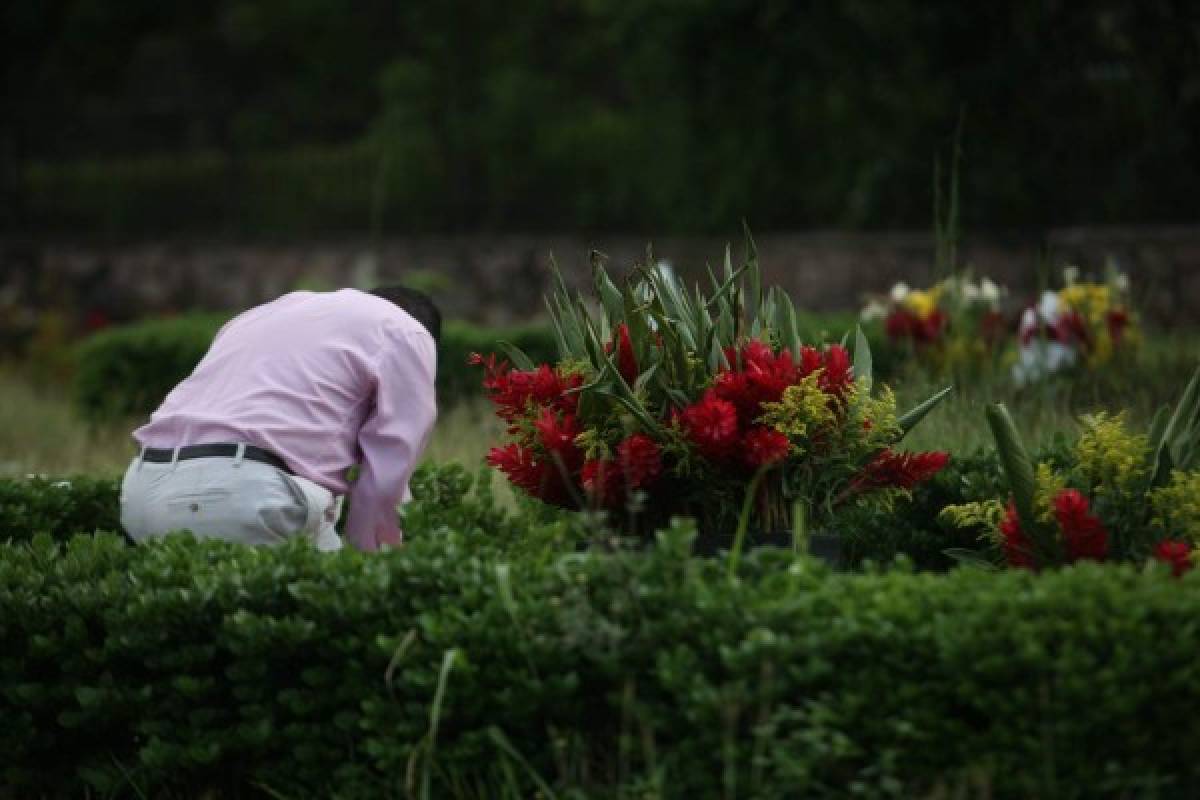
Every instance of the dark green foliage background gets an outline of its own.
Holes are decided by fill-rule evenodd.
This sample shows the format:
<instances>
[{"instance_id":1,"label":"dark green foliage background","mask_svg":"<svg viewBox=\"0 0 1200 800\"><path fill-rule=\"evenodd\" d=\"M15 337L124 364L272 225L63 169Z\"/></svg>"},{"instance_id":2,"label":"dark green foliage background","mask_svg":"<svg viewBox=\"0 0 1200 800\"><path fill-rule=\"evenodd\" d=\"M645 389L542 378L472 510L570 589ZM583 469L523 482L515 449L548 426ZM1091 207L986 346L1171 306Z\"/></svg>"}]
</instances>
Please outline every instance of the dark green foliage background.
<instances>
[{"instance_id":1,"label":"dark green foliage background","mask_svg":"<svg viewBox=\"0 0 1200 800\"><path fill-rule=\"evenodd\" d=\"M1200 5L1170 0L1111 0L1082 4L1023 1L976 6L948 0L821 4L735 0L594 2L537 0L519 5L436 0L357 2L351 14L337 1L226 0L201 5L47 0L7 4L0 18L0 63L4 64L6 113L0 116L1 225L13 229L144 235L183 232L308 235L331 231L598 230L731 233L731 221L748 218L758 230L820 226L925 228L929 221L932 156L947 151L960 115L964 114L963 221L970 229L1195 220L1193 188L1200 179Z\"/></svg>"}]
</instances>

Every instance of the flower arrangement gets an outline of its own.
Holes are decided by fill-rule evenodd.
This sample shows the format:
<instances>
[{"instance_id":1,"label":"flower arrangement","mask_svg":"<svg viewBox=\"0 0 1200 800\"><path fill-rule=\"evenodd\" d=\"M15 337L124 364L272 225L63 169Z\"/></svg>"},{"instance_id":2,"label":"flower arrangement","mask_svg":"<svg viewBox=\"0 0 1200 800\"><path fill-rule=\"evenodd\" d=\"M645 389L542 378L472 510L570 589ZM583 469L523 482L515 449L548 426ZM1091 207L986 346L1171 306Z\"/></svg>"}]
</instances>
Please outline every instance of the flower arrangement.
<instances>
[{"instance_id":1,"label":"flower arrangement","mask_svg":"<svg viewBox=\"0 0 1200 800\"><path fill-rule=\"evenodd\" d=\"M986 277L976 282L968 272L950 276L927 289L911 289L904 281L894 285L887 296L870 298L859 316L865 322L881 320L890 342L908 347L927 365L942 371L959 371L998 352L1006 336L1006 322L1001 308L1008 291Z\"/></svg>"},{"instance_id":2,"label":"flower arrangement","mask_svg":"<svg viewBox=\"0 0 1200 800\"><path fill-rule=\"evenodd\" d=\"M1012 493L1011 499L948 507L941 513L944 524L980 530L1009 567L1039 569L1082 561L1144 561L1151 558L1169 563L1176 576L1200 563L1200 373L1199 369L1172 415L1160 412L1147 435L1130 432L1125 415L1099 414L1083 418L1083 431L1073 451L1072 463L1057 470L1047 463L1031 464L1004 406L988 408L988 415Z\"/></svg>"},{"instance_id":3,"label":"flower arrangement","mask_svg":"<svg viewBox=\"0 0 1200 800\"><path fill-rule=\"evenodd\" d=\"M547 300L560 352L558 363L535 365L519 351L507 347L508 360L475 354L472 361L485 369L484 388L507 427L509 441L492 449L487 460L522 491L546 503L570 509L600 509L627 533L646 534L676 513L697 516L702 530L729 537L736 528L767 532L792 527L799 509L806 524L820 524L844 502L885 501L933 475L947 462L945 453L905 453L896 449L902 438L949 390L901 416L888 388L872 392L870 352L860 331L852 354L842 345L809 346L800 340L795 309L787 295L775 287L764 293L752 242L748 239L746 264L735 271L727 251L723 277L712 276L712 293L690 292L670 270L652 262L637 266L619 289L596 256L593 262L593 282L599 311L568 291L556 269L557 289Z\"/></svg>"},{"instance_id":4,"label":"flower arrangement","mask_svg":"<svg viewBox=\"0 0 1200 800\"><path fill-rule=\"evenodd\" d=\"M1043 292L1036 305L1024 310L1018 329L1019 350L1017 362L1013 365L1013 378L1018 385L1030 384L1054 374L1075 368L1094 370L1109 364L1115 357L1134 351L1140 340L1140 331L1129 301L1129 282L1127 276L1110 267L1103 282L1080 281L1080 269L1068 266L1064 271L1064 289Z\"/></svg>"}]
</instances>

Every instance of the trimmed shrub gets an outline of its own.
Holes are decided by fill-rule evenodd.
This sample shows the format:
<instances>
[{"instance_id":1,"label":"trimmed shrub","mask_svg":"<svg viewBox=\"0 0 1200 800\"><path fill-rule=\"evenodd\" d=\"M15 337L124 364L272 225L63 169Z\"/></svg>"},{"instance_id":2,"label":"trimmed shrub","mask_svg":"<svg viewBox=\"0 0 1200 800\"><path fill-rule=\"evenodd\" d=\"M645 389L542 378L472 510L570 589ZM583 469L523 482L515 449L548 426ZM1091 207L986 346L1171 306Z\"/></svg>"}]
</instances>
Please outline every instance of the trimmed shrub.
<instances>
[{"instance_id":1,"label":"trimmed shrub","mask_svg":"<svg viewBox=\"0 0 1200 800\"><path fill-rule=\"evenodd\" d=\"M264 550L177 538L147 548L127 548L111 536L80 537L59 548L47 536L0 552L0 797L236 793L267 786L275 796L506 796L811 797L882 796L1101 797L1190 797L1199 790L1200 627L1187 623L1200 612L1200 577L1088 564L1045 575L958 570L948 575L889 573L839 577L781 551L755 551L732 581L722 560L688 559L690 530L675 528L644 554L566 554L547 565L478 550L459 534L444 531L385 554L322 554L302 546Z\"/></svg>"},{"instance_id":2,"label":"trimmed shrub","mask_svg":"<svg viewBox=\"0 0 1200 800\"><path fill-rule=\"evenodd\" d=\"M76 534L97 531L119 531L119 481L80 476L58 479L37 476L29 478L0 478L0 541L26 542L38 534L44 534L56 541L65 541Z\"/></svg>"},{"instance_id":3,"label":"trimmed shrub","mask_svg":"<svg viewBox=\"0 0 1200 800\"><path fill-rule=\"evenodd\" d=\"M173 318L147 321L103 331L85 340L78 348L73 391L76 404L84 414L93 419L143 415L151 413L178 383L189 375L203 357L217 331L228 317L224 315L192 314Z\"/></svg>"},{"instance_id":4,"label":"trimmed shrub","mask_svg":"<svg viewBox=\"0 0 1200 800\"><path fill-rule=\"evenodd\" d=\"M471 353L501 353L500 342L506 342L520 348L536 363L553 361L557 356L557 346L553 332L549 325L537 323L501 328L488 328L461 321L452 321L443 326L442 339L439 347L438 384L439 401L452 401L467 397L476 397L482 394L483 370L467 363Z\"/></svg>"}]
</instances>

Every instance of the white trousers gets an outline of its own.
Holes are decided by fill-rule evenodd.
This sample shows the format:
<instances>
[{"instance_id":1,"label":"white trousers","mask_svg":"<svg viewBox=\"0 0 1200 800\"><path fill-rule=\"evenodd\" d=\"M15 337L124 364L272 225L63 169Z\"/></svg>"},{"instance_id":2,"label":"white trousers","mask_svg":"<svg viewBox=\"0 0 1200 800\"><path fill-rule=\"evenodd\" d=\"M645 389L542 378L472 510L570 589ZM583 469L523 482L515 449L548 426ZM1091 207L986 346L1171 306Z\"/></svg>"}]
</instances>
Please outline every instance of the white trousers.
<instances>
[{"instance_id":1,"label":"white trousers","mask_svg":"<svg viewBox=\"0 0 1200 800\"><path fill-rule=\"evenodd\" d=\"M321 551L339 550L343 545L335 530L343 499L307 479L291 475L274 466L237 457L201 457L172 463L150 463L135 457L124 477L121 493L121 522L129 536L139 543L177 531L189 531L198 538L212 538L258 545L275 545L297 537L309 540Z\"/></svg>"}]
</instances>

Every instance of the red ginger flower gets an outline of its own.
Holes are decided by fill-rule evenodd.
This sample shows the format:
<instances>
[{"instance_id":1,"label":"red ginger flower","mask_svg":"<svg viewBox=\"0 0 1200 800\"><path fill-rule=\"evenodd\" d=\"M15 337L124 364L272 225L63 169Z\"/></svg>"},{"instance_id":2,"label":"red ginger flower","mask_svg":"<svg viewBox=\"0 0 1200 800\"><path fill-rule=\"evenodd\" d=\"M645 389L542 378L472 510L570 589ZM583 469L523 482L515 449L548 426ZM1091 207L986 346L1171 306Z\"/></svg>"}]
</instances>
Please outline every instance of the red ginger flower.
<instances>
[{"instance_id":1,"label":"red ginger flower","mask_svg":"<svg viewBox=\"0 0 1200 800\"><path fill-rule=\"evenodd\" d=\"M574 413L578 402L577 394L566 391L582 385L582 376L574 374L562 377L549 366L544 364L533 370L525 371L511 369L507 361L497 361L494 353L486 357L474 352L468 359L468 364L482 366L486 369L483 385L500 418L510 422L525 414L531 404L538 408L552 406L566 412Z\"/></svg>"},{"instance_id":2,"label":"red ginger flower","mask_svg":"<svg viewBox=\"0 0 1200 800\"><path fill-rule=\"evenodd\" d=\"M841 398L854 381L853 369L852 364L848 351L839 345L831 345L825 352L823 358L823 371L819 383L820 387L823 391Z\"/></svg>"},{"instance_id":3,"label":"red ginger flower","mask_svg":"<svg viewBox=\"0 0 1200 800\"><path fill-rule=\"evenodd\" d=\"M749 466L755 469L782 461L787 457L790 447L790 443L786 435L778 431L764 427L755 427L748 431L742 439L741 452L744 462Z\"/></svg>"},{"instance_id":4,"label":"red ginger flower","mask_svg":"<svg viewBox=\"0 0 1200 800\"><path fill-rule=\"evenodd\" d=\"M712 392L717 397L731 403L737 408L741 425L748 426L762 414L762 403L777 402L782 398L784 390L799 380L799 370L788 349L776 355L769 345L759 340L751 340L743 345L740 351L730 347L723 350L730 367L719 371L714 381Z\"/></svg>"},{"instance_id":5,"label":"red ginger flower","mask_svg":"<svg viewBox=\"0 0 1200 800\"><path fill-rule=\"evenodd\" d=\"M1010 566L1027 569L1037 569L1032 550L1032 542L1022 528L1017 510L1014 503L1010 502L1007 508L1005 517L1000 526L1006 560Z\"/></svg>"},{"instance_id":6,"label":"red ginger flower","mask_svg":"<svg viewBox=\"0 0 1200 800\"><path fill-rule=\"evenodd\" d=\"M580 467L583 459L583 453L575 443L576 436L581 432L574 414L570 413L563 414L560 421L559 414L549 409L543 409L539 417L534 423L540 443L551 457L557 456L566 470L572 473Z\"/></svg>"},{"instance_id":7,"label":"red ginger flower","mask_svg":"<svg viewBox=\"0 0 1200 800\"><path fill-rule=\"evenodd\" d=\"M660 476L663 467L660 446L648 436L639 432L631 435L619 444L616 449L616 461L626 485L631 489L645 488Z\"/></svg>"},{"instance_id":8,"label":"red ginger flower","mask_svg":"<svg viewBox=\"0 0 1200 800\"><path fill-rule=\"evenodd\" d=\"M1156 545L1153 552L1154 558L1170 565L1174 576L1178 578L1195 566L1191 558L1191 548L1186 542L1175 540L1163 540Z\"/></svg>"},{"instance_id":9,"label":"red ginger flower","mask_svg":"<svg viewBox=\"0 0 1200 800\"><path fill-rule=\"evenodd\" d=\"M704 457L714 460L721 460L729 456L737 444L738 420L736 407L731 403L718 397L711 392L706 394L702 400L684 409L680 416L681 423L688 437Z\"/></svg>"},{"instance_id":10,"label":"red ginger flower","mask_svg":"<svg viewBox=\"0 0 1200 800\"><path fill-rule=\"evenodd\" d=\"M895 488L908 490L931 478L946 466L949 460L949 455L943 452L935 451L916 453L894 451L889 448L881 451L864 468L852 483L852 488L858 491L877 489Z\"/></svg>"},{"instance_id":11,"label":"red ginger flower","mask_svg":"<svg viewBox=\"0 0 1200 800\"><path fill-rule=\"evenodd\" d=\"M628 385L632 387L636 381L639 374L639 370L628 327L625 323L620 323L615 330L614 339L617 352L617 364L619 373ZM609 343L607 350L611 351L613 344Z\"/></svg>"},{"instance_id":12,"label":"red ginger flower","mask_svg":"<svg viewBox=\"0 0 1200 800\"><path fill-rule=\"evenodd\" d=\"M602 507L613 508L620 506L622 498L621 484L622 480L619 464L612 459L591 459L584 463L581 473L581 481L584 491L593 502Z\"/></svg>"},{"instance_id":13,"label":"red ginger flower","mask_svg":"<svg viewBox=\"0 0 1200 800\"><path fill-rule=\"evenodd\" d=\"M1088 500L1076 489L1064 489L1056 496L1054 502L1054 512L1065 542L1067 558L1071 562L1084 559L1102 561L1108 554L1108 533L1099 518L1090 513Z\"/></svg>"},{"instance_id":14,"label":"red ginger flower","mask_svg":"<svg viewBox=\"0 0 1200 800\"><path fill-rule=\"evenodd\" d=\"M558 465L539 457L533 449L515 443L511 443L501 448L491 448L486 460L487 464L503 472L514 485L536 498L548 503L565 506L569 504L570 495L566 487L565 477Z\"/></svg>"}]
</instances>

